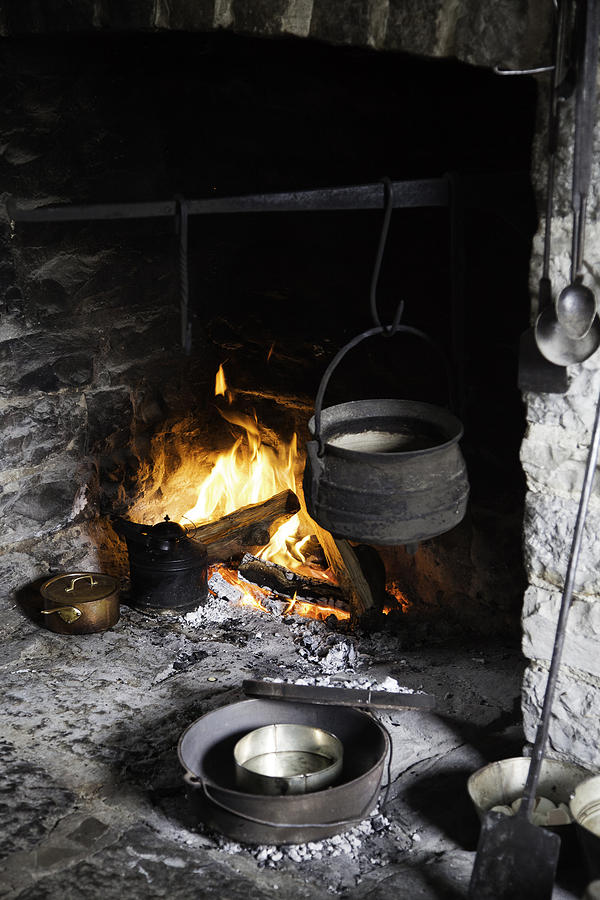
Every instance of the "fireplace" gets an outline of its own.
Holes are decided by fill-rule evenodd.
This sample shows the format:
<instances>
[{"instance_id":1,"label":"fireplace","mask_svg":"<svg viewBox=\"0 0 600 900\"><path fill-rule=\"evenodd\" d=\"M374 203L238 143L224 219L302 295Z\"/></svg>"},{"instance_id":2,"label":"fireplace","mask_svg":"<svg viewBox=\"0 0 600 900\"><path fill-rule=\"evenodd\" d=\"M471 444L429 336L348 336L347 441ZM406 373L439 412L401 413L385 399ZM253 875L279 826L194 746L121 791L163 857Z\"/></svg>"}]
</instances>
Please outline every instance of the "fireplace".
<instances>
[{"instance_id":1,"label":"fireplace","mask_svg":"<svg viewBox=\"0 0 600 900\"><path fill-rule=\"evenodd\" d=\"M332 383L329 402L388 395L446 405L452 393L463 421L473 501L467 522L453 533L417 548L382 551L390 584L402 592L416 621L429 620L432 632L515 633L522 589L520 554L522 479L517 457L523 426L512 345L527 321L526 272L535 212L528 177L534 94L532 84L459 65L288 39L273 42L221 33L200 35L168 33L13 39L8 46L27 78L27 90L15 93L12 183L21 210L7 239L10 308L19 376L18 396L29 395L19 432L40 392L49 398L40 445L22 453L31 474L9 485L13 530L7 539L12 552L40 530L44 535L43 563L64 568L66 553L75 568L105 565L123 573L124 553L108 522L115 513L149 523L186 514L196 505L191 469L198 483L213 458L245 433L239 423L256 421L264 444L279 452L295 435L302 454L319 378L336 350L369 322L368 292L385 200L354 210L261 211L187 215L190 353L181 350L178 201L281 193L357 184L388 173L399 183L414 184L418 199L394 211L378 290L381 315L390 319L400 297L406 299L405 323L425 330L440 347L439 358L411 336L371 342L352 353ZM169 198L171 215L94 220L95 205L151 203ZM82 208L75 221L34 219L58 203ZM509 304L512 314L488 329L489 310ZM432 185L443 199L418 198L419 184ZM225 373L229 393L215 395L215 375ZM18 552L15 558L37 576L40 565ZM496 440L496 404L501 405L503 441ZM11 566L15 585L26 581L26 571ZM496 264L499 251L505 260L500 277ZM481 98L490 92L488 116Z\"/></svg>"},{"instance_id":2,"label":"fireplace","mask_svg":"<svg viewBox=\"0 0 600 900\"><path fill-rule=\"evenodd\" d=\"M507 685L522 677L515 655L524 589L525 731L531 741L537 719L560 575L543 529L556 516L556 540L565 545L582 450L570 447L570 424L582 437L596 373L593 360L573 373L569 394L527 396L525 413L517 386L517 339L529 324L529 279L537 285L540 251L535 192L543 187L544 82L494 74L494 64L515 68L538 64L548 42L541 18L514 8L506 22L492 22L499 11L433 8L421 19L396 4L353 4L353 16L337 17L325 3L257 4L217 3L211 17L166 4L139 4L127 13L101 1L50 18L41 6L5 13L5 181L22 214L4 217L2 239L4 400L8 426L4 432L2 574L11 598L5 627L16 641L24 625L18 599L26 586L59 571L104 571L127 576L126 549L110 522L115 515L146 523L190 515L211 465L251 428L283 460L295 440L302 455L319 379L338 348L369 325L368 291L383 213L383 175L397 183L434 182L444 185L446 203L394 209L378 292L382 318L390 319L399 299L405 299L404 322L427 331L450 360L450 385L442 364L416 341L378 338L353 353L332 386L330 402L398 396L446 406L450 387L466 430L463 445L471 486L470 510L461 526L417 547L373 547L385 569L386 601L362 628L373 660L406 654L412 667L424 647L451 657L455 645L467 646L472 670L493 656ZM575 628L552 743L552 753L597 769L596 739L589 721L597 690L594 657L594 577L591 569L574 609ZM381 188L381 209L190 214L188 258L190 346L185 352L179 276L182 202L279 195L363 184ZM222 628L226 599L211 611L199 611L193 625L144 623L149 648L164 640L174 662L151 674L157 685L206 661L204 645L193 629L216 635L240 654L276 625L248 625L239 612ZM135 736L120 724L110 749L139 786L167 752L167 733L210 703L210 685L230 684L219 660L203 698L151 723L163 741L150 764L132 751ZM300 655L327 676L357 661L350 630L337 616L328 634L307 630ZM23 214L48 208L164 202L175 212L154 217L45 221ZM568 178L561 178L560 227L553 267L559 278L567 254ZM268 676L279 676L273 656L256 651ZM491 727L484 702L474 721ZM313 541L313 564L327 565ZM514 714L499 704L504 721L514 723ZM179 646L178 627L191 643Z\"/></svg>"}]
</instances>

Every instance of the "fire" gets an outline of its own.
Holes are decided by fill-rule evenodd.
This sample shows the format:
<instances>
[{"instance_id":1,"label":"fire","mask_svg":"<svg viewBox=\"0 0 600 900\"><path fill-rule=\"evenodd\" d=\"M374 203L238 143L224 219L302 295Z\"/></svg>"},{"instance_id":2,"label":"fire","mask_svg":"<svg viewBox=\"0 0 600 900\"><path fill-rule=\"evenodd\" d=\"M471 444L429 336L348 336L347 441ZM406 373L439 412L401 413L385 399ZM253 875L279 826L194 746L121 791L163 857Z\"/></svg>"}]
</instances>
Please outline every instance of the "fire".
<instances>
[{"instance_id":1,"label":"fire","mask_svg":"<svg viewBox=\"0 0 600 900\"><path fill-rule=\"evenodd\" d=\"M230 404L232 403L234 398L233 393L227 386L223 365L221 364L217 372L215 380L215 396L224 396Z\"/></svg>"},{"instance_id":2,"label":"fire","mask_svg":"<svg viewBox=\"0 0 600 900\"><path fill-rule=\"evenodd\" d=\"M400 588L399 581L391 581L386 584L386 589L389 595L393 596L402 612L405 613L409 610L412 605ZM391 611L391 607L384 607L383 612L387 615Z\"/></svg>"},{"instance_id":3,"label":"fire","mask_svg":"<svg viewBox=\"0 0 600 900\"><path fill-rule=\"evenodd\" d=\"M235 587L242 594L238 602L240 606L258 610L267 613L271 611L264 605L271 593L267 590L240 578L237 572L223 564L217 564L211 568L211 572L218 572L224 580ZM281 615L286 616L294 614L322 621L333 615L340 621L349 620L351 612L324 604L308 602L298 599L295 591L293 598L289 600Z\"/></svg>"},{"instance_id":4,"label":"fire","mask_svg":"<svg viewBox=\"0 0 600 900\"><path fill-rule=\"evenodd\" d=\"M332 614L340 621L350 620L350 612L326 605L311 603L304 601L298 601L295 596L285 611L284 615L289 615L293 613L301 616L323 620Z\"/></svg>"},{"instance_id":5,"label":"fire","mask_svg":"<svg viewBox=\"0 0 600 900\"><path fill-rule=\"evenodd\" d=\"M229 450L215 456L211 470L199 486L196 504L181 517L181 521L202 524L219 518L247 505L263 501L286 489L296 492L303 462L298 450L297 435L289 443L275 449L263 443L256 414L246 415L230 409L219 409L220 415L231 424L242 429L242 433ZM307 565L302 549L311 534L308 516L301 511L281 525L260 555L261 559L276 562L292 570L315 574ZM233 395L227 383L222 364L217 373L215 384L215 396L223 396L231 402Z\"/></svg>"}]
</instances>

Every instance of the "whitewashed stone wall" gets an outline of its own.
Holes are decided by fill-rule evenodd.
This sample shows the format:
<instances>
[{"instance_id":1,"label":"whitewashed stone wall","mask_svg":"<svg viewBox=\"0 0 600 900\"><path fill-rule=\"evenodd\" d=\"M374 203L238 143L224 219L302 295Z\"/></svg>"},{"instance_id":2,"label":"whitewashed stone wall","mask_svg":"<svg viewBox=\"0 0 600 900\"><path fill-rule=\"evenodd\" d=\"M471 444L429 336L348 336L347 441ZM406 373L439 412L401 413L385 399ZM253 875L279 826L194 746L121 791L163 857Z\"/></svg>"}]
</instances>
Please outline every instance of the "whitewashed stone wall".
<instances>
[{"instance_id":1,"label":"whitewashed stone wall","mask_svg":"<svg viewBox=\"0 0 600 900\"><path fill-rule=\"evenodd\" d=\"M583 364L569 367L569 388L567 394L525 394L528 428L520 451L528 487L524 526L524 552L529 584L523 605L523 651L529 662L524 678L522 703L526 738L533 742L540 714L571 543L596 406L600 392L600 350ZM600 770L600 475L596 474L581 553L549 737L551 754ZM564 105L553 233L551 275L555 296L570 280L571 219L570 200L571 177L570 146L573 130L573 100ZM597 220L600 207L600 131L597 127L587 231L584 280L600 299L600 227ZM542 220L535 243L531 274L531 290L535 298L540 275L543 226ZM543 193L545 172L543 125L539 131L538 149L539 165L535 167L537 186Z\"/></svg>"}]
</instances>

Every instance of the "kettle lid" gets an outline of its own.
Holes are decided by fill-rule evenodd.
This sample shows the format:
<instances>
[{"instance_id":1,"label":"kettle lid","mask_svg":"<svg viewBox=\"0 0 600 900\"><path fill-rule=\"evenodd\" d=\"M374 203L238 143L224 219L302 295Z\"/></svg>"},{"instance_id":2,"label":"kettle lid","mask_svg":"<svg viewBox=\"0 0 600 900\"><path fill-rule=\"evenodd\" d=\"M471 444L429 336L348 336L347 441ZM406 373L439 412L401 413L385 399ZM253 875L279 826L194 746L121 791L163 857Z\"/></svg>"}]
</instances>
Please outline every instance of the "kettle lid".
<instances>
[{"instance_id":1,"label":"kettle lid","mask_svg":"<svg viewBox=\"0 0 600 900\"><path fill-rule=\"evenodd\" d=\"M149 537L149 544L153 549L168 550L172 549L177 542L186 537L186 531L182 526L175 522L171 521L168 515L165 515L164 520L160 522L148 529Z\"/></svg>"}]
</instances>

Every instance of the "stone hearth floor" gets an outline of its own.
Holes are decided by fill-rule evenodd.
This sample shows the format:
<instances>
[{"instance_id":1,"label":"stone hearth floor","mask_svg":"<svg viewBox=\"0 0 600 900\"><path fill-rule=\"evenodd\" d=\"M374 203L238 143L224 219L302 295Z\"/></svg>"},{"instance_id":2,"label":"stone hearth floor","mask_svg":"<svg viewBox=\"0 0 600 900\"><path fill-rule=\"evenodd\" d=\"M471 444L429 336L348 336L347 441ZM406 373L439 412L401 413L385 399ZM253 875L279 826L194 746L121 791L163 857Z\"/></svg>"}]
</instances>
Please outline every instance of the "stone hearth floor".
<instances>
[{"instance_id":1,"label":"stone hearth floor","mask_svg":"<svg viewBox=\"0 0 600 900\"><path fill-rule=\"evenodd\" d=\"M4 697L0 751L2 759L0 896L17 900L78 900L82 898L198 898L324 898L465 898L479 828L466 791L466 777L487 761L521 754L519 696L523 665L518 651L469 643L463 646L411 646L396 634L348 635L291 615L287 619L214 601L202 614L184 618L150 618L123 606L119 623L105 634L64 637L39 628L16 608L9 610L2 624L0 665ZM391 677L404 687L432 692L437 698L436 713L407 711L379 714L393 736L392 781L384 818L374 816L345 836L288 848L241 846L194 823L187 807L176 749L181 731L207 711L242 699L241 680L263 677L338 683L363 679L375 687ZM581 896L583 884L567 871L565 886L555 889L556 900Z\"/></svg>"}]
</instances>

